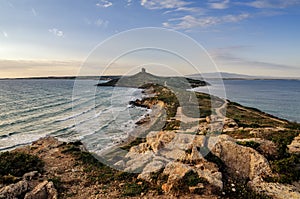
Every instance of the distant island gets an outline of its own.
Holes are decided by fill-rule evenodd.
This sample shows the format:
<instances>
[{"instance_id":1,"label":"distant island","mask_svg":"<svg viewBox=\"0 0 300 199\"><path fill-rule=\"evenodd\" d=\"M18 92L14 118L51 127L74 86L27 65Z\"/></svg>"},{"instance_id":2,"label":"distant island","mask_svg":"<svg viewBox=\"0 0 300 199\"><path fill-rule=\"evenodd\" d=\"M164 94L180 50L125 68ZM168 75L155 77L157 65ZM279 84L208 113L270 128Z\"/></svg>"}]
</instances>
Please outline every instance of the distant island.
<instances>
[{"instance_id":1,"label":"distant island","mask_svg":"<svg viewBox=\"0 0 300 199\"><path fill-rule=\"evenodd\" d=\"M146 72L146 69L142 68L141 72L131 76L127 76L119 77L112 79L109 81L104 83L100 83L96 86L107 86L128 87L135 87L137 88L149 83L167 86L186 89L209 85L210 84L202 80L192 79L193 78L179 77L170 77L156 76L152 74Z\"/></svg>"}]
</instances>

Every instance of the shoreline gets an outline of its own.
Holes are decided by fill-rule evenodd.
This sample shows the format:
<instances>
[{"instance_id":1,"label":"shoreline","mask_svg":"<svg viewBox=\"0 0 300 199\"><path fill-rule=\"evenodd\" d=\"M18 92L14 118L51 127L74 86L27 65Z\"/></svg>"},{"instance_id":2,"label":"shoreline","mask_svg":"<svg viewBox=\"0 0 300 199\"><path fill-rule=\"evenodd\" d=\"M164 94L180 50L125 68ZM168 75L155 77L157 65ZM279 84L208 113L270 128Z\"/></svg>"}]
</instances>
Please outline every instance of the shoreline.
<instances>
[{"instance_id":1,"label":"shoreline","mask_svg":"<svg viewBox=\"0 0 300 199\"><path fill-rule=\"evenodd\" d=\"M137 105L147 106L152 110L149 116L149 120L143 120L129 135L123 142L116 145L102 154L95 154L87 151L80 141L65 143L51 137L42 138L29 145L15 149L11 152L25 152L39 157L45 164L46 173L40 172L39 182L43 179L45 184L57 182L57 176L60 183L54 184L57 194L63 195L67 199L70 193L75 198L82 199L87 197L114 198L125 196L137 198L144 197L157 199L164 198L175 198L179 196L183 198L196 198L205 196L210 199L224 197L230 199L245 197L266 198L266 195L276 199L294 198L300 196L300 186L291 183L298 180L297 169L293 166L300 155L300 151L296 148L299 144L300 124L295 124L282 120L276 120L271 116L256 109L244 107L236 103L228 101L216 109L217 114L223 114L221 109L227 106L228 111L224 120L224 125L220 134L211 134L207 127L217 124L215 118L207 116L198 118L197 130L190 130L192 126L185 127L187 130L177 128L177 122L185 113L183 109L178 108L180 118L172 115L169 109L175 109L169 99L173 99L165 89L158 87L154 87L155 96L135 101ZM20 181L29 184L33 187L28 189L26 194L34 194L38 183L35 179L31 181ZM200 104L205 104L209 101L207 93L196 93L197 98ZM274 170L273 166L278 166L276 161L284 163L283 168L295 169L291 172L284 170ZM0 195L9 189L0 185ZM189 120L188 116L184 116L186 125L195 121ZM16 186L15 183L7 186ZM204 153L209 150L208 154ZM73 181L79 182L74 184Z\"/></svg>"}]
</instances>

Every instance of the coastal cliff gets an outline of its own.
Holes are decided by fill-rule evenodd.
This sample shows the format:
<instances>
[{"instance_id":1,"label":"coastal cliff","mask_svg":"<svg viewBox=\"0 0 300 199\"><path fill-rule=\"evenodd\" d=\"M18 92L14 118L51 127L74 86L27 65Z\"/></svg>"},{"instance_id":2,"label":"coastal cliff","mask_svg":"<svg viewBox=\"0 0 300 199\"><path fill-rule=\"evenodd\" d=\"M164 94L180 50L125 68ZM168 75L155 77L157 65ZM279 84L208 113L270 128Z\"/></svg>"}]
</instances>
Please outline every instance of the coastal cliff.
<instances>
[{"instance_id":1,"label":"coastal cliff","mask_svg":"<svg viewBox=\"0 0 300 199\"><path fill-rule=\"evenodd\" d=\"M132 102L135 106L141 106L153 109L154 114L147 119L139 122L138 136L132 136L115 147L125 151L125 158L119 157L118 151L109 150L111 159L106 159L107 164L116 166L121 170L115 170L97 160L102 158L87 152L81 142L69 143L61 142L54 138L49 137L41 139L27 146L1 154L0 167L0 198L119 198L264 198L300 198L300 155L299 141L300 125L270 115L253 108L245 107L238 104L201 93L196 94L200 116L194 118L186 108L181 106L176 99L175 94L165 87L155 84L145 84L144 90L150 97ZM212 98L218 102L219 106L212 108L210 103ZM164 124L161 129L150 128L162 122ZM188 96L189 91L181 90L180 96Z\"/></svg>"}]
</instances>

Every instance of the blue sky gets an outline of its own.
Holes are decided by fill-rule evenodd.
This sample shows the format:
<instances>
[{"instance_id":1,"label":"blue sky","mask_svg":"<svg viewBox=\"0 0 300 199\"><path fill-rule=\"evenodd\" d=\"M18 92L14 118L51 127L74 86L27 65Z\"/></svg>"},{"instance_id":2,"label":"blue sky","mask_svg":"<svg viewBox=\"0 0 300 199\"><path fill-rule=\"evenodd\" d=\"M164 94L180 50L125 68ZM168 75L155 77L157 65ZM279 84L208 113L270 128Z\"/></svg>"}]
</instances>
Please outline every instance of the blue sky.
<instances>
[{"instance_id":1,"label":"blue sky","mask_svg":"<svg viewBox=\"0 0 300 199\"><path fill-rule=\"evenodd\" d=\"M300 0L204 0L198 1L192 0L68 0L0 0L0 77L61 76L76 75L81 65L85 60L93 48L106 39L117 33L135 28L152 27L160 27L178 31L187 35L203 45L216 63L220 71L256 75L299 77L300 71ZM95 75L93 71L87 71L87 75ZM115 69L113 74L124 73Z\"/></svg>"}]
</instances>

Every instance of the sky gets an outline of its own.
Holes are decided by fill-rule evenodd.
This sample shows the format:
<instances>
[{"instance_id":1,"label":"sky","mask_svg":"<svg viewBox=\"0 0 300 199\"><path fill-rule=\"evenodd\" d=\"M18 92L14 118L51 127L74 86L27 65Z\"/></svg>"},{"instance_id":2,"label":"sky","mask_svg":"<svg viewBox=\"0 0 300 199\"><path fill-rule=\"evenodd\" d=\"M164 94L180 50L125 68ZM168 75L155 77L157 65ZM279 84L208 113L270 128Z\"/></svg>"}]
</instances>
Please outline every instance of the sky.
<instances>
[{"instance_id":1,"label":"sky","mask_svg":"<svg viewBox=\"0 0 300 199\"><path fill-rule=\"evenodd\" d=\"M251 75L286 77L300 77L300 0L176 0L21 0L0 0L0 78L16 77L59 76L71 76L79 74L80 70L91 56L97 56L98 60L92 64L99 69L93 71L93 67L85 69L84 75L97 75L106 68L101 61L104 56L113 57L113 52L93 54L101 43L125 31L150 27L162 28L183 34L203 46L205 50L217 66L218 71ZM182 73L194 73L190 70L185 69L185 65L173 57L157 51L153 52L144 51L143 53L131 54L117 61L113 70L109 70L105 74L124 74L132 70L131 66L152 65L149 63L158 63L152 70L159 73L160 66L167 63ZM177 44L178 48L183 44L171 37L161 34L161 38L156 38L161 42L169 41ZM142 34L138 34L134 37L140 41L150 39L152 35L147 38ZM113 48L117 49L126 44L121 39L119 43L115 43ZM189 53L194 56L199 55L191 48ZM202 72L214 72L216 69L210 71L208 67ZM198 65L208 65L204 61ZM169 62L161 61L167 58Z\"/></svg>"}]
</instances>

